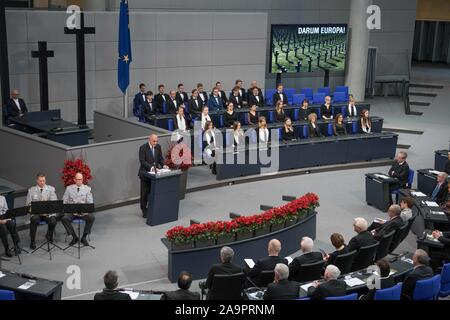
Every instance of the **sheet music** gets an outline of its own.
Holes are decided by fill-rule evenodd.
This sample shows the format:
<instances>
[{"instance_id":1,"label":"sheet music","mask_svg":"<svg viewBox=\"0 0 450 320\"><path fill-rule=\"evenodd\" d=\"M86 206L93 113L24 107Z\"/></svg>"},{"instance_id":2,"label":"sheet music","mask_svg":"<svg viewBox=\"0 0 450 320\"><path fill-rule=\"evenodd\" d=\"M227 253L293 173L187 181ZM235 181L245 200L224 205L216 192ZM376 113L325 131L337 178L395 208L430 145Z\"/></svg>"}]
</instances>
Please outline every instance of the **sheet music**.
<instances>
[{"instance_id":1,"label":"sheet music","mask_svg":"<svg viewBox=\"0 0 450 320\"><path fill-rule=\"evenodd\" d=\"M132 300L136 300L138 298L139 294L139 292L129 291L123 291L123 293L125 293L129 295Z\"/></svg>"},{"instance_id":2,"label":"sheet music","mask_svg":"<svg viewBox=\"0 0 450 320\"><path fill-rule=\"evenodd\" d=\"M171 171L170 169L166 169L162 168L163 169L158 169L157 172L157 174L161 174L166 173ZM152 171L149 171L149 173L154 175L155 173L155 172L152 168Z\"/></svg>"},{"instance_id":3,"label":"sheet music","mask_svg":"<svg viewBox=\"0 0 450 320\"><path fill-rule=\"evenodd\" d=\"M431 214L438 215L445 215L445 212L441 211L431 211Z\"/></svg>"},{"instance_id":4,"label":"sheet music","mask_svg":"<svg viewBox=\"0 0 450 320\"><path fill-rule=\"evenodd\" d=\"M439 207L439 206L436 202L432 201L425 201L425 204L430 207Z\"/></svg>"},{"instance_id":5,"label":"sheet music","mask_svg":"<svg viewBox=\"0 0 450 320\"><path fill-rule=\"evenodd\" d=\"M312 286L313 286L313 282L309 283L308 283L301 286L301 287L304 291L308 291L308 288Z\"/></svg>"},{"instance_id":6,"label":"sheet music","mask_svg":"<svg viewBox=\"0 0 450 320\"><path fill-rule=\"evenodd\" d=\"M36 282L31 280L26 282L25 283L18 287L18 289L26 290L30 288L36 284Z\"/></svg>"},{"instance_id":7,"label":"sheet music","mask_svg":"<svg viewBox=\"0 0 450 320\"><path fill-rule=\"evenodd\" d=\"M416 192L412 192L410 193L414 196L421 197L426 197L426 194L423 193L419 191L414 191Z\"/></svg>"},{"instance_id":8,"label":"sheet music","mask_svg":"<svg viewBox=\"0 0 450 320\"><path fill-rule=\"evenodd\" d=\"M6 276L6 274L3 274L0 270L0 278L2 278Z\"/></svg>"},{"instance_id":9,"label":"sheet music","mask_svg":"<svg viewBox=\"0 0 450 320\"><path fill-rule=\"evenodd\" d=\"M439 175L440 172L436 170L429 170L429 173L436 174L434 175Z\"/></svg>"},{"instance_id":10,"label":"sheet music","mask_svg":"<svg viewBox=\"0 0 450 320\"><path fill-rule=\"evenodd\" d=\"M255 265L255 263L253 259L244 259L245 263L247 264L250 269L252 269Z\"/></svg>"},{"instance_id":11,"label":"sheet music","mask_svg":"<svg viewBox=\"0 0 450 320\"><path fill-rule=\"evenodd\" d=\"M389 179L389 177L385 175L381 174L374 174L375 177L382 179Z\"/></svg>"},{"instance_id":12,"label":"sheet music","mask_svg":"<svg viewBox=\"0 0 450 320\"><path fill-rule=\"evenodd\" d=\"M285 260L286 258L288 262L288 266L293 260L293 258L289 256L285 257Z\"/></svg>"},{"instance_id":13,"label":"sheet music","mask_svg":"<svg viewBox=\"0 0 450 320\"><path fill-rule=\"evenodd\" d=\"M349 278L344 280L347 285L351 287L352 287L365 284L365 282L358 278Z\"/></svg>"}]
</instances>

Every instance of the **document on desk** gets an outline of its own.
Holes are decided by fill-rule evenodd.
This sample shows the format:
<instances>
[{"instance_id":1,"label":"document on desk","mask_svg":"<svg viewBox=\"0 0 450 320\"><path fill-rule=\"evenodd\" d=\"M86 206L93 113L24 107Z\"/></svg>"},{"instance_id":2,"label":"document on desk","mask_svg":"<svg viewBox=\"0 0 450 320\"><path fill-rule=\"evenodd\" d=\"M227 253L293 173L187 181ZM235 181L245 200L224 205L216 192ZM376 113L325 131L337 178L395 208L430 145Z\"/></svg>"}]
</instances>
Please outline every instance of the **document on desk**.
<instances>
[{"instance_id":1,"label":"document on desk","mask_svg":"<svg viewBox=\"0 0 450 320\"><path fill-rule=\"evenodd\" d=\"M250 269L252 269L255 265L255 263L253 259L244 259L245 262Z\"/></svg>"},{"instance_id":2,"label":"document on desk","mask_svg":"<svg viewBox=\"0 0 450 320\"><path fill-rule=\"evenodd\" d=\"M429 170L429 173L437 175L441 174L440 173L440 172L436 170Z\"/></svg>"},{"instance_id":3,"label":"document on desk","mask_svg":"<svg viewBox=\"0 0 450 320\"><path fill-rule=\"evenodd\" d=\"M429 207L439 207L439 206L436 202L432 201L425 201L425 204Z\"/></svg>"},{"instance_id":4,"label":"document on desk","mask_svg":"<svg viewBox=\"0 0 450 320\"><path fill-rule=\"evenodd\" d=\"M285 260L286 258L288 262L288 266L293 260L293 258L289 256L285 257Z\"/></svg>"},{"instance_id":5,"label":"document on desk","mask_svg":"<svg viewBox=\"0 0 450 320\"><path fill-rule=\"evenodd\" d=\"M170 169L166 169L162 168L163 169L158 169L157 172L159 174L167 173L171 171ZM149 172L150 174L154 175L155 173L155 171L153 170Z\"/></svg>"},{"instance_id":6,"label":"document on desk","mask_svg":"<svg viewBox=\"0 0 450 320\"><path fill-rule=\"evenodd\" d=\"M132 300L136 300L139 296L139 292L129 291L123 291L123 293L125 293L129 295Z\"/></svg>"},{"instance_id":7,"label":"document on desk","mask_svg":"<svg viewBox=\"0 0 450 320\"><path fill-rule=\"evenodd\" d=\"M26 282L20 286L19 285L18 289L27 290L36 284L36 282L34 281L28 281Z\"/></svg>"},{"instance_id":8,"label":"document on desk","mask_svg":"<svg viewBox=\"0 0 450 320\"><path fill-rule=\"evenodd\" d=\"M375 177L381 179L385 180L383 179L389 179L389 177L385 175L381 174L374 174Z\"/></svg>"},{"instance_id":9,"label":"document on desk","mask_svg":"<svg viewBox=\"0 0 450 320\"><path fill-rule=\"evenodd\" d=\"M441 211L431 211L431 214L436 215L445 215L445 212Z\"/></svg>"},{"instance_id":10,"label":"document on desk","mask_svg":"<svg viewBox=\"0 0 450 320\"><path fill-rule=\"evenodd\" d=\"M365 284L367 282L365 282L358 278L349 278L344 280L346 284L350 287L352 287Z\"/></svg>"},{"instance_id":11,"label":"document on desk","mask_svg":"<svg viewBox=\"0 0 450 320\"><path fill-rule=\"evenodd\" d=\"M419 191L414 191L416 192L411 191L411 195L419 197L426 197L426 194L423 193Z\"/></svg>"},{"instance_id":12,"label":"document on desk","mask_svg":"<svg viewBox=\"0 0 450 320\"><path fill-rule=\"evenodd\" d=\"M6 274L3 274L0 270L0 278L2 278L6 276Z\"/></svg>"},{"instance_id":13,"label":"document on desk","mask_svg":"<svg viewBox=\"0 0 450 320\"><path fill-rule=\"evenodd\" d=\"M313 286L313 282L309 283L308 283L301 286L301 287L304 291L308 291L308 288L312 286Z\"/></svg>"}]
</instances>

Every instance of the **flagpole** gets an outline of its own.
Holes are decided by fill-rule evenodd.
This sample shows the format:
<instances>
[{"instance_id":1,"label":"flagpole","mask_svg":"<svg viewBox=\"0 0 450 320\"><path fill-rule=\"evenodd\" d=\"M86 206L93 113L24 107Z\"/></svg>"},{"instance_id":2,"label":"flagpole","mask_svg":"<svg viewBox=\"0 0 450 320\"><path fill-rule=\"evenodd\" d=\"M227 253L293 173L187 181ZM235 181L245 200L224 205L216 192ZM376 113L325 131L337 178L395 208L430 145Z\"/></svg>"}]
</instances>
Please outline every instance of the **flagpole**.
<instances>
[{"instance_id":1,"label":"flagpole","mask_svg":"<svg viewBox=\"0 0 450 320\"><path fill-rule=\"evenodd\" d=\"M125 94L123 96L123 114L124 118L128 118L128 88L125 92Z\"/></svg>"}]
</instances>

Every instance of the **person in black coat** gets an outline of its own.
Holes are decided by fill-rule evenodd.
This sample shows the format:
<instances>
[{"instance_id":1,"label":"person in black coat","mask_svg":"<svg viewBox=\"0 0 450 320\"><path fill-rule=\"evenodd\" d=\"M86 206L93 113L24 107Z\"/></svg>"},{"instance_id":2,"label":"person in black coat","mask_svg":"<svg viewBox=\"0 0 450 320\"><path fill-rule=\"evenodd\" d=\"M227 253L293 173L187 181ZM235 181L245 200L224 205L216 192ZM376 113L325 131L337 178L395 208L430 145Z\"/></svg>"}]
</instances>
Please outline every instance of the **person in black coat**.
<instances>
[{"instance_id":1,"label":"person in black coat","mask_svg":"<svg viewBox=\"0 0 450 320\"><path fill-rule=\"evenodd\" d=\"M390 288L396 285L394 278L390 276L390 271L391 271L389 263L384 259L379 260L375 263L379 270L379 275L380 279L379 288L369 289L367 295L361 297L361 300L373 300L375 295L376 290Z\"/></svg>"},{"instance_id":2,"label":"person in black coat","mask_svg":"<svg viewBox=\"0 0 450 320\"><path fill-rule=\"evenodd\" d=\"M19 99L20 94L19 90L15 89L11 91L11 96L9 100L7 101L6 106L6 110L8 118L14 118L16 117L25 115L28 111L27 107L24 100L20 98Z\"/></svg>"},{"instance_id":3,"label":"person in black coat","mask_svg":"<svg viewBox=\"0 0 450 320\"><path fill-rule=\"evenodd\" d=\"M309 122L308 125L308 135L311 139L312 138L322 137L322 133L321 133L319 125L317 123L317 117L316 113L310 113L308 117Z\"/></svg>"},{"instance_id":4,"label":"person in black coat","mask_svg":"<svg viewBox=\"0 0 450 320\"><path fill-rule=\"evenodd\" d=\"M195 114L200 114L202 111L203 106L203 102L199 97L198 91L197 89L193 89L192 92L191 98L189 100L188 104L190 113Z\"/></svg>"},{"instance_id":5,"label":"person in black coat","mask_svg":"<svg viewBox=\"0 0 450 320\"><path fill-rule=\"evenodd\" d=\"M311 112L309 109L309 101L306 99L305 98L302 102L302 105L300 109L299 107L299 115L298 119L301 121L307 121L309 116Z\"/></svg>"},{"instance_id":6,"label":"person in black coat","mask_svg":"<svg viewBox=\"0 0 450 320\"><path fill-rule=\"evenodd\" d=\"M427 279L433 277L433 271L428 265L429 258L427 253L421 249L417 249L414 254L412 259L413 261L414 268L405 278L403 282L402 289L402 299L407 300L412 300L413 298L415 286L417 281L420 280Z\"/></svg>"},{"instance_id":7,"label":"person in black coat","mask_svg":"<svg viewBox=\"0 0 450 320\"><path fill-rule=\"evenodd\" d=\"M406 152L402 151L400 151L397 155L388 173L390 177L395 178L399 181L399 185L392 186L392 188L396 188L400 187L403 188L407 186L408 182L409 172L409 166L407 162L406 163L407 156Z\"/></svg>"},{"instance_id":8,"label":"person in black coat","mask_svg":"<svg viewBox=\"0 0 450 320\"><path fill-rule=\"evenodd\" d=\"M334 265L337 257L341 255L345 254L349 252L347 246L345 245L345 241L342 235L338 233L333 233L330 237L331 242L335 248L336 249L333 253L327 254L324 258L326 261L326 265Z\"/></svg>"},{"instance_id":9,"label":"person in black coat","mask_svg":"<svg viewBox=\"0 0 450 320\"><path fill-rule=\"evenodd\" d=\"M371 232L367 230L368 226L367 221L363 218L354 218L354 224L353 222L354 231L358 234L350 240L347 247L348 252L355 251L353 250L359 251L360 248L371 245L377 242L374 238Z\"/></svg>"},{"instance_id":10,"label":"person in black coat","mask_svg":"<svg viewBox=\"0 0 450 320\"><path fill-rule=\"evenodd\" d=\"M204 91L204 87L202 83L198 83L197 86L198 95L200 99L203 103L203 106L206 106L208 102L208 94Z\"/></svg>"},{"instance_id":11,"label":"person in black coat","mask_svg":"<svg viewBox=\"0 0 450 320\"><path fill-rule=\"evenodd\" d=\"M262 97L260 95L260 91L256 86L254 89L253 87L252 93L248 95L248 105L251 106L255 105L258 107L263 107L264 105L264 101Z\"/></svg>"},{"instance_id":12,"label":"person in black coat","mask_svg":"<svg viewBox=\"0 0 450 320\"><path fill-rule=\"evenodd\" d=\"M258 87L257 82L256 80L252 80L250 83L250 87L247 91L247 101L249 101L249 98L252 94L253 96L254 91L252 90L256 89L258 90L258 94L259 98L260 101L264 101L264 97L261 89ZM250 105L252 104L248 103L249 106L252 106Z\"/></svg>"},{"instance_id":13,"label":"person in black coat","mask_svg":"<svg viewBox=\"0 0 450 320\"><path fill-rule=\"evenodd\" d=\"M327 297L333 297L342 296L346 295L346 284L343 280L337 280L341 273L337 267L333 265L328 265L325 270L324 277L325 282L321 282L315 281L312 286L308 288L308 295L311 300L321 300Z\"/></svg>"},{"instance_id":14,"label":"person in black coat","mask_svg":"<svg viewBox=\"0 0 450 320\"><path fill-rule=\"evenodd\" d=\"M142 106L143 108L143 105L146 100L147 95L145 83L141 83L139 86L139 91L135 96L133 102L133 114L135 114L136 116L138 109Z\"/></svg>"},{"instance_id":15,"label":"person in black coat","mask_svg":"<svg viewBox=\"0 0 450 320\"><path fill-rule=\"evenodd\" d=\"M234 122L238 121L238 116L236 112L234 110L234 106L232 102L228 102L226 111L223 114L223 120L224 126L225 128L229 128L233 126Z\"/></svg>"},{"instance_id":16,"label":"person in black coat","mask_svg":"<svg viewBox=\"0 0 450 320\"><path fill-rule=\"evenodd\" d=\"M283 105L283 106L287 106L288 102L288 100L287 96L283 91L283 85L281 84L280 83L277 87L277 91L273 94L272 101L273 105L277 105L275 104L280 100L282 101Z\"/></svg>"},{"instance_id":17,"label":"person in black coat","mask_svg":"<svg viewBox=\"0 0 450 320\"><path fill-rule=\"evenodd\" d=\"M295 258L293 260L289 265L289 269L290 279L295 279L297 273L302 265L314 263L323 260L323 255L319 252L313 252L314 243L312 239L308 237L303 237L301 243L301 249L303 253L302 255Z\"/></svg>"},{"instance_id":18,"label":"person in black coat","mask_svg":"<svg viewBox=\"0 0 450 320\"><path fill-rule=\"evenodd\" d=\"M281 250L281 242L273 238L268 245L268 256L264 258L257 260L255 264L251 269L247 268L244 270L247 275L253 283L257 286L261 286L260 281L260 276L262 271L272 271L278 263L282 263L288 265L287 259L278 256Z\"/></svg>"},{"instance_id":19,"label":"person in black coat","mask_svg":"<svg viewBox=\"0 0 450 320\"><path fill-rule=\"evenodd\" d=\"M142 104L142 109L143 107L142 113L143 111L143 115L149 122L151 119L151 117L157 113L157 108L156 104L153 99L153 93L150 91L149 90L146 94L146 99Z\"/></svg>"},{"instance_id":20,"label":"person in black coat","mask_svg":"<svg viewBox=\"0 0 450 320\"><path fill-rule=\"evenodd\" d=\"M343 136L347 135L347 131L345 123L343 122L343 118L342 114L338 113L335 118L335 121L333 125L333 135L336 136Z\"/></svg>"},{"instance_id":21,"label":"person in black coat","mask_svg":"<svg viewBox=\"0 0 450 320\"><path fill-rule=\"evenodd\" d=\"M321 105L321 110L322 118L325 120L329 120L333 119L332 108L331 101L331 97L326 95L324 104Z\"/></svg>"},{"instance_id":22,"label":"person in black coat","mask_svg":"<svg viewBox=\"0 0 450 320\"><path fill-rule=\"evenodd\" d=\"M108 271L104 276L104 280L105 288L102 292L98 293L95 294L94 299L95 300L131 300L131 297L126 293L121 292L117 290L118 282L118 276L116 271Z\"/></svg>"},{"instance_id":23,"label":"person in black coat","mask_svg":"<svg viewBox=\"0 0 450 320\"><path fill-rule=\"evenodd\" d=\"M230 93L229 102L233 103L235 109L238 108L242 108L243 106L243 100L242 96L239 95L240 90L238 87L234 87L231 94Z\"/></svg>"},{"instance_id":24,"label":"person in black coat","mask_svg":"<svg viewBox=\"0 0 450 320\"><path fill-rule=\"evenodd\" d=\"M200 283L200 287L208 289L207 300L211 299L213 295L211 291L213 282L214 275L227 274L229 275L243 272L243 269L239 266L232 263L234 256L234 251L231 247L223 246L220 251L220 257L221 263L212 265L208 273L207 278L205 283Z\"/></svg>"},{"instance_id":25,"label":"person in black coat","mask_svg":"<svg viewBox=\"0 0 450 320\"><path fill-rule=\"evenodd\" d=\"M295 281L288 281L289 273L289 269L286 264L282 263L277 263L274 269L274 282L269 284L263 296L263 300L293 300L299 298L299 283Z\"/></svg>"},{"instance_id":26,"label":"person in black coat","mask_svg":"<svg viewBox=\"0 0 450 320\"><path fill-rule=\"evenodd\" d=\"M142 211L144 219L147 217L147 212L148 196L150 192L150 183L149 179L145 177L145 173L150 172L155 165L158 169L163 167L167 168L164 164L164 158L161 147L158 143L158 137L155 133L149 136L148 142L140 147L139 152L139 156L140 166L139 170L138 175L141 181L140 202L140 207Z\"/></svg>"},{"instance_id":27,"label":"person in black coat","mask_svg":"<svg viewBox=\"0 0 450 320\"><path fill-rule=\"evenodd\" d=\"M155 101L158 113L163 113L163 106L166 102L167 105L167 101L170 100L170 96L164 92L165 88L166 87L162 84L161 84L159 85L158 86L158 95L157 93L154 97L154 101ZM167 107L166 105L166 109L167 111Z\"/></svg>"},{"instance_id":28,"label":"person in black coat","mask_svg":"<svg viewBox=\"0 0 450 320\"><path fill-rule=\"evenodd\" d=\"M448 185L447 181L448 175L444 172L440 172L437 177L437 182L435 188L432 193L431 197L434 201L440 205L444 204L446 202L448 191Z\"/></svg>"},{"instance_id":29,"label":"person in black coat","mask_svg":"<svg viewBox=\"0 0 450 320\"><path fill-rule=\"evenodd\" d=\"M176 114L179 106L181 106L180 105L176 98L176 92L173 90L172 89L169 93L169 98L170 99L166 100L166 113L169 114Z\"/></svg>"},{"instance_id":30,"label":"person in black coat","mask_svg":"<svg viewBox=\"0 0 450 320\"><path fill-rule=\"evenodd\" d=\"M189 290L191 286L192 282L192 275L186 271L182 271L178 278L178 285L179 289L175 291L164 292L160 300L200 300L200 294L197 292L193 292Z\"/></svg>"},{"instance_id":31,"label":"person in black coat","mask_svg":"<svg viewBox=\"0 0 450 320\"><path fill-rule=\"evenodd\" d=\"M389 220L380 224L376 222L372 223L368 230L372 232L375 240L379 241L386 235L401 228L403 225L403 220L400 216L401 211L401 207L398 205L391 205L388 210Z\"/></svg>"},{"instance_id":32,"label":"person in black coat","mask_svg":"<svg viewBox=\"0 0 450 320\"><path fill-rule=\"evenodd\" d=\"M226 104L227 106L228 100L225 92L222 88L222 83L218 81L215 86L218 89L219 97L222 99L224 107ZM213 91L211 94L212 97L213 93Z\"/></svg>"},{"instance_id":33,"label":"person in black coat","mask_svg":"<svg viewBox=\"0 0 450 320\"><path fill-rule=\"evenodd\" d=\"M176 93L176 99L178 102L178 106L182 105L186 103L188 103L189 99L188 95L184 90L184 85L181 83L177 85L178 90Z\"/></svg>"},{"instance_id":34,"label":"person in black coat","mask_svg":"<svg viewBox=\"0 0 450 320\"><path fill-rule=\"evenodd\" d=\"M284 123L284 125L282 129L282 140L285 141L289 141L296 140L297 138L294 128L293 128L291 119L288 117L286 117Z\"/></svg>"}]
</instances>

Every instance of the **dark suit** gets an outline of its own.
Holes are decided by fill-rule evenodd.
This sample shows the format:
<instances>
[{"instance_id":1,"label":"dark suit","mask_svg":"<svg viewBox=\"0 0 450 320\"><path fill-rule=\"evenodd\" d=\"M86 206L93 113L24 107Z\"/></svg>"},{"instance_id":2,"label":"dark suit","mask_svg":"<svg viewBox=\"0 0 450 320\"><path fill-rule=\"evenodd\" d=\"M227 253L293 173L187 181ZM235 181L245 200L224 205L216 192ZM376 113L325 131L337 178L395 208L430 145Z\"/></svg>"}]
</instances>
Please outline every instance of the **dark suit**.
<instances>
[{"instance_id":1,"label":"dark suit","mask_svg":"<svg viewBox=\"0 0 450 320\"><path fill-rule=\"evenodd\" d=\"M329 254L329 257L326 263L326 265L334 265L337 257L341 255L345 254L349 252L348 250L348 246L344 246L344 248L338 251L338 250L335 251Z\"/></svg>"},{"instance_id":2,"label":"dark suit","mask_svg":"<svg viewBox=\"0 0 450 320\"><path fill-rule=\"evenodd\" d=\"M417 281L433 277L433 271L429 266L421 265L416 267L415 266L414 270L409 273L405 278L402 287L402 299L410 299L410 301L413 297L415 286Z\"/></svg>"},{"instance_id":3,"label":"dark suit","mask_svg":"<svg viewBox=\"0 0 450 320\"><path fill-rule=\"evenodd\" d=\"M186 92L182 92L183 94L183 98L182 98L180 93L178 90L176 93L176 100L178 101L178 105L181 105L185 103L188 103L189 99L188 94Z\"/></svg>"},{"instance_id":4,"label":"dark suit","mask_svg":"<svg viewBox=\"0 0 450 320\"><path fill-rule=\"evenodd\" d=\"M253 95L253 88L249 88L247 91L247 101L249 101L251 95L252 97ZM256 88L258 89L258 96L259 96L261 101L264 101L264 97L261 89L260 88ZM250 106L251 106L250 102L249 105Z\"/></svg>"},{"instance_id":5,"label":"dark suit","mask_svg":"<svg viewBox=\"0 0 450 320\"><path fill-rule=\"evenodd\" d=\"M444 182L440 187L438 192L434 200L439 204L442 204L446 202L448 191L448 183L449 182L445 181Z\"/></svg>"},{"instance_id":6,"label":"dark suit","mask_svg":"<svg viewBox=\"0 0 450 320\"><path fill-rule=\"evenodd\" d=\"M380 278L380 289L385 289L390 288L396 285L395 280L390 276L386 277L388 278ZM362 300L373 300L375 295L376 289L373 289L368 291L367 295L362 298Z\"/></svg>"},{"instance_id":7,"label":"dark suit","mask_svg":"<svg viewBox=\"0 0 450 320\"><path fill-rule=\"evenodd\" d=\"M131 297L126 293L121 292L117 290L103 289L103 291L95 294L94 299L95 300L131 300Z\"/></svg>"},{"instance_id":8,"label":"dark suit","mask_svg":"<svg viewBox=\"0 0 450 320\"><path fill-rule=\"evenodd\" d=\"M262 271L269 271L274 270L276 264L281 263L288 265L288 263L287 259L277 256L269 256L264 258L260 259L255 263L254 267L247 272L247 276L251 278L252 282L253 282L258 286L260 286L259 282L260 278L260 275Z\"/></svg>"},{"instance_id":9,"label":"dark suit","mask_svg":"<svg viewBox=\"0 0 450 320\"><path fill-rule=\"evenodd\" d=\"M143 109L142 111L145 118L146 116L147 120L149 118L157 113L157 109L156 104L152 99L152 101L150 104L147 100L145 101L144 101L142 105Z\"/></svg>"},{"instance_id":10,"label":"dark suit","mask_svg":"<svg viewBox=\"0 0 450 320\"><path fill-rule=\"evenodd\" d=\"M294 281L290 281L286 279L282 279L277 283L270 283L267 289L264 294L263 299L266 300L293 300L299 298L299 283Z\"/></svg>"},{"instance_id":11,"label":"dark suit","mask_svg":"<svg viewBox=\"0 0 450 320\"><path fill-rule=\"evenodd\" d=\"M144 107L144 103L146 100L146 94L141 92L138 92L135 96L133 102L133 113L136 114L139 107L140 106Z\"/></svg>"},{"instance_id":12,"label":"dark suit","mask_svg":"<svg viewBox=\"0 0 450 320\"><path fill-rule=\"evenodd\" d=\"M448 262L450 261L450 232L446 231L448 232L442 232L442 236L438 238L438 241L445 245L443 249L439 248L429 248L429 252L431 261L431 265L435 271L438 267L442 267L443 263Z\"/></svg>"},{"instance_id":13,"label":"dark suit","mask_svg":"<svg viewBox=\"0 0 450 320\"><path fill-rule=\"evenodd\" d=\"M197 292L193 292L189 290L179 289L175 291L166 292L162 295L161 300L200 300L200 294Z\"/></svg>"},{"instance_id":14,"label":"dark suit","mask_svg":"<svg viewBox=\"0 0 450 320\"><path fill-rule=\"evenodd\" d=\"M229 128L229 127L233 126L234 122L237 121L238 121L238 115L234 110L230 115L228 112L224 112L223 115L223 120L224 126L225 128Z\"/></svg>"},{"instance_id":15,"label":"dark suit","mask_svg":"<svg viewBox=\"0 0 450 320\"><path fill-rule=\"evenodd\" d=\"M228 101L227 97L226 96L225 91L221 90L220 92L219 90L219 98L221 98L223 102L224 107ZM210 97L214 96L213 95L213 92L211 92Z\"/></svg>"},{"instance_id":16,"label":"dark suit","mask_svg":"<svg viewBox=\"0 0 450 320\"><path fill-rule=\"evenodd\" d=\"M213 277L217 274L235 274L240 273L243 271L241 267L236 265L232 263L222 263L218 264L213 264L208 274L207 279L205 284L208 289L211 289Z\"/></svg>"},{"instance_id":17,"label":"dark suit","mask_svg":"<svg viewBox=\"0 0 450 320\"><path fill-rule=\"evenodd\" d=\"M174 100L173 101L170 97L166 102L166 112L169 114L173 114L177 113L178 108L180 105L176 99Z\"/></svg>"},{"instance_id":18,"label":"dark suit","mask_svg":"<svg viewBox=\"0 0 450 320\"><path fill-rule=\"evenodd\" d=\"M25 103L23 99L19 98L18 100L20 107L20 111L16 104L12 98L10 98L7 103L6 106L6 110L8 118L12 118L17 117L21 115L25 114L29 111L28 110Z\"/></svg>"},{"instance_id":19,"label":"dark suit","mask_svg":"<svg viewBox=\"0 0 450 320\"><path fill-rule=\"evenodd\" d=\"M348 252L354 251L355 250L357 251L362 247L368 246L374 244L376 241L373 236L368 230L361 232L352 238L349 242L347 248Z\"/></svg>"},{"instance_id":20,"label":"dark suit","mask_svg":"<svg viewBox=\"0 0 450 320\"><path fill-rule=\"evenodd\" d=\"M318 137L322 137L322 133L321 133L319 125L316 122L316 126L315 129L311 123L309 123L308 126L308 133L310 138Z\"/></svg>"},{"instance_id":21,"label":"dark suit","mask_svg":"<svg viewBox=\"0 0 450 320\"><path fill-rule=\"evenodd\" d=\"M221 97L217 96L218 97L212 96L211 95L207 103L209 110L220 110L224 108L224 103Z\"/></svg>"},{"instance_id":22,"label":"dark suit","mask_svg":"<svg viewBox=\"0 0 450 320\"><path fill-rule=\"evenodd\" d=\"M263 107L264 105L264 100L259 96L252 95L254 94L252 92L252 94L248 96L248 106L250 107L254 105L256 105L258 107ZM258 102L257 98L258 96L259 101Z\"/></svg>"},{"instance_id":23,"label":"dark suit","mask_svg":"<svg viewBox=\"0 0 450 320\"><path fill-rule=\"evenodd\" d=\"M374 239L378 241L379 241L386 235L393 231L397 231L399 229L403 226L403 221L401 217L397 216L387 221L380 226L379 225L375 223L370 226L368 230L375 230Z\"/></svg>"},{"instance_id":24,"label":"dark suit","mask_svg":"<svg viewBox=\"0 0 450 320\"><path fill-rule=\"evenodd\" d=\"M273 95L273 100L272 98L273 105L276 105L277 101L280 100L281 100L280 95L278 92L275 92ZM283 91L281 94L283 98L283 104L288 104L288 100L287 96Z\"/></svg>"},{"instance_id":25,"label":"dark suit","mask_svg":"<svg viewBox=\"0 0 450 320\"><path fill-rule=\"evenodd\" d=\"M395 160L389 171L389 176L393 177L398 179L401 187L405 187L408 183L409 171L409 166L407 162L406 161L401 164L401 165L396 161Z\"/></svg>"},{"instance_id":26,"label":"dark suit","mask_svg":"<svg viewBox=\"0 0 450 320\"><path fill-rule=\"evenodd\" d=\"M171 99L169 95L165 94L164 95L164 99L162 94L159 93L154 96L154 101L155 101L158 112L159 113L163 113L163 104L166 103ZM167 110L167 105L166 108Z\"/></svg>"},{"instance_id":27,"label":"dark suit","mask_svg":"<svg viewBox=\"0 0 450 320\"><path fill-rule=\"evenodd\" d=\"M321 107L321 115L326 117L327 118L331 118L332 116L332 107L330 104L328 109L325 105L326 104L322 104Z\"/></svg>"},{"instance_id":28,"label":"dark suit","mask_svg":"<svg viewBox=\"0 0 450 320\"><path fill-rule=\"evenodd\" d=\"M299 110L299 121L307 121L308 119L308 117L311 112L309 109L305 109L301 108Z\"/></svg>"},{"instance_id":29,"label":"dark suit","mask_svg":"<svg viewBox=\"0 0 450 320\"><path fill-rule=\"evenodd\" d=\"M202 111L203 103L200 98L195 99L191 97L191 99L189 99L189 110L191 114L194 113L201 113Z\"/></svg>"},{"instance_id":30,"label":"dark suit","mask_svg":"<svg viewBox=\"0 0 450 320\"><path fill-rule=\"evenodd\" d=\"M293 260L289 265L289 279L294 279L301 265L314 263L323 260L323 255L319 252L309 252L295 258Z\"/></svg>"},{"instance_id":31,"label":"dark suit","mask_svg":"<svg viewBox=\"0 0 450 320\"><path fill-rule=\"evenodd\" d=\"M203 102L203 106L207 105L208 101L208 94L204 91L200 93L199 91L199 97L200 101L202 101Z\"/></svg>"},{"instance_id":32,"label":"dark suit","mask_svg":"<svg viewBox=\"0 0 450 320\"><path fill-rule=\"evenodd\" d=\"M246 89L242 88L240 89L239 90L239 96L241 96L242 97L243 101L247 101L247 94Z\"/></svg>"},{"instance_id":33,"label":"dark suit","mask_svg":"<svg viewBox=\"0 0 450 320\"><path fill-rule=\"evenodd\" d=\"M242 108L243 106L243 100L241 96L234 96L233 94L231 95L230 96L229 101L233 103L235 109L238 108Z\"/></svg>"},{"instance_id":34,"label":"dark suit","mask_svg":"<svg viewBox=\"0 0 450 320\"><path fill-rule=\"evenodd\" d=\"M329 280L318 285L317 288L313 287L308 287L308 295L311 300L319 300L323 299L327 297L333 297L342 296L346 295L346 283L341 280Z\"/></svg>"},{"instance_id":35,"label":"dark suit","mask_svg":"<svg viewBox=\"0 0 450 320\"><path fill-rule=\"evenodd\" d=\"M164 158L162 154L161 145L157 144L154 149L154 157L149 144L150 143L146 143L140 147L139 152L139 156L140 166L138 175L141 181L140 204L141 209L144 215L146 214L148 199L148 195L150 192L150 182L144 175L144 173L149 172L156 163L156 167L160 168L164 166Z\"/></svg>"}]
</instances>

